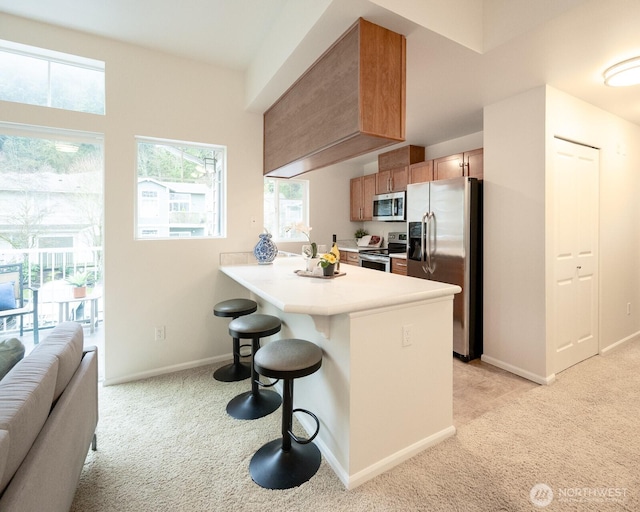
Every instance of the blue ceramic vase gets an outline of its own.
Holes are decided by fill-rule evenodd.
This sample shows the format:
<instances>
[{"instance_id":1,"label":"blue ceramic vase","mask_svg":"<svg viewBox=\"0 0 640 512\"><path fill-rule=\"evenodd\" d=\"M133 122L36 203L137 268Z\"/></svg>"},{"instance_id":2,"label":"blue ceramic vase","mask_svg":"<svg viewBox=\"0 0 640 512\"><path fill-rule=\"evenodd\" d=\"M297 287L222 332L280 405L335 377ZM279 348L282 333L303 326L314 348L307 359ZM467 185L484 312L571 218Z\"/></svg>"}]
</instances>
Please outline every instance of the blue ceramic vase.
<instances>
[{"instance_id":1,"label":"blue ceramic vase","mask_svg":"<svg viewBox=\"0 0 640 512\"><path fill-rule=\"evenodd\" d=\"M278 250L276 245L271 239L271 233L263 233L259 235L260 239L254 249L254 254L259 264L268 264L272 262L277 255Z\"/></svg>"}]
</instances>

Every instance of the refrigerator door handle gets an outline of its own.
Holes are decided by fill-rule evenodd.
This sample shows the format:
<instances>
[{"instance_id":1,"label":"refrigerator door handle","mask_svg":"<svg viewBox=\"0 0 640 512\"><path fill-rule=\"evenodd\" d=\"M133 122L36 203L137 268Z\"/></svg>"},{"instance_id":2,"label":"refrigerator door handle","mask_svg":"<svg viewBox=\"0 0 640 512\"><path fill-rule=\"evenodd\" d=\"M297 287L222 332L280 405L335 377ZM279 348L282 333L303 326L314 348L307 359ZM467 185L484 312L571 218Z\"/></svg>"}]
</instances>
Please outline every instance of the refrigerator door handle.
<instances>
[{"instance_id":1,"label":"refrigerator door handle","mask_svg":"<svg viewBox=\"0 0 640 512\"><path fill-rule=\"evenodd\" d=\"M422 216L421 223L420 246L420 258L422 270L426 273L429 273L428 266L429 265L425 265L425 254L426 256L425 247L426 243L425 242L425 235L428 233L425 233L425 227L427 223L429 212L425 212Z\"/></svg>"},{"instance_id":2,"label":"refrigerator door handle","mask_svg":"<svg viewBox=\"0 0 640 512\"><path fill-rule=\"evenodd\" d=\"M431 240L432 236L431 232L432 222L436 215L431 211L426 215L426 258L427 268L423 269L429 274L433 274L434 270L432 263L432 255Z\"/></svg>"}]
</instances>

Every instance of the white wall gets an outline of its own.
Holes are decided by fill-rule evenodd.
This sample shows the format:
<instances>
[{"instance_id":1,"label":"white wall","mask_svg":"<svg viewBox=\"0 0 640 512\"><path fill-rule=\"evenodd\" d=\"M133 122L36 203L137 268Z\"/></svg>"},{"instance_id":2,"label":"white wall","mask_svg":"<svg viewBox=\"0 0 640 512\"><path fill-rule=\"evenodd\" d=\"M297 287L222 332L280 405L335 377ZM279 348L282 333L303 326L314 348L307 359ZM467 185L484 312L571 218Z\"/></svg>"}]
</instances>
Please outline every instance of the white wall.
<instances>
[{"instance_id":1,"label":"white wall","mask_svg":"<svg viewBox=\"0 0 640 512\"><path fill-rule=\"evenodd\" d=\"M486 107L484 111L484 222L484 360L541 383L553 381L552 347L548 346L545 286L545 250L548 234L545 227L545 217L547 197L546 172L551 168L550 153L555 135L600 148L600 352L640 334L640 317L637 305L640 298L640 273L636 265L640 258L640 210L636 207L640 184L637 169L640 164L640 128L551 87L543 86ZM626 305L632 303L632 315L626 315Z\"/></svg>"},{"instance_id":2,"label":"white wall","mask_svg":"<svg viewBox=\"0 0 640 512\"><path fill-rule=\"evenodd\" d=\"M263 206L262 143L262 115L245 111L244 77L239 73L113 41L4 15L0 38L106 61L106 117L2 102L0 121L49 126L103 133L105 138L105 349L106 383L113 383L227 358L232 350L226 320L214 317L212 311L215 302L238 296L247 296L246 292L217 270L220 252L252 251L262 230ZM228 150L228 236L224 239L151 241L134 241L135 135L226 145ZM355 170L336 168L304 175L312 182L312 227L322 242L330 243L332 233L352 230L349 221L349 179ZM154 326L166 325L166 342L154 342ZM251 223L251 217L257 217L256 225Z\"/></svg>"},{"instance_id":3,"label":"white wall","mask_svg":"<svg viewBox=\"0 0 640 512\"><path fill-rule=\"evenodd\" d=\"M545 344L545 263L544 252L545 232L544 225L545 203L545 149L544 144L545 96L543 88L533 90L486 107L484 111L484 352L483 359L538 382L546 377Z\"/></svg>"}]
</instances>

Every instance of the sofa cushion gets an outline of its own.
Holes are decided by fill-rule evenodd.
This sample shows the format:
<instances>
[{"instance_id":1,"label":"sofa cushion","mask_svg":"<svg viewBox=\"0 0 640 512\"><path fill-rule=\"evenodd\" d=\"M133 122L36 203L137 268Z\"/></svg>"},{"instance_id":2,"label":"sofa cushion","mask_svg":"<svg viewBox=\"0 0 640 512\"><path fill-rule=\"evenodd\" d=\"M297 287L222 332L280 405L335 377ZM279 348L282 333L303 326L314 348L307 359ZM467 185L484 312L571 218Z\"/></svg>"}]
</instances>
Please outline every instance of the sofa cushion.
<instances>
[{"instance_id":1,"label":"sofa cushion","mask_svg":"<svg viewBox=\"0 0 640 512\"><path fill-rule=\"evenodd\" d=\"M0 381L24 356L25 348L22 342L16 338L11 338L6 340L0 341Z\"/></svg>"},{"instance_id":2,"label":"sofa cushion","mask_svg":"<svg viewBox=\"0 0 640 512\"><path fill-rule=\"evenodd\" d=\"M33 350L31 355L42 353L52 354L58 358L59 362L58 372L53 400L57 400L64 390L76 371L81 360L83 352L83 330L80 324L73 322L64 322L57 325L45 339Z\"/></svg>"},{"instance_id":3,"label":"sofa cushion","mask_svg":"<svg viewBox=\"0 0 640 512\"><path fill-rule=\"evenodd\" d=\"M52 403L58 369L58 359L54 354L42 353L37 355L31 354L20 362L0 383L0 429L9 432L9 446L5 469L0 481L0 494L16 471L27 454L47 419Z\"/></svg>"}]
</instances>

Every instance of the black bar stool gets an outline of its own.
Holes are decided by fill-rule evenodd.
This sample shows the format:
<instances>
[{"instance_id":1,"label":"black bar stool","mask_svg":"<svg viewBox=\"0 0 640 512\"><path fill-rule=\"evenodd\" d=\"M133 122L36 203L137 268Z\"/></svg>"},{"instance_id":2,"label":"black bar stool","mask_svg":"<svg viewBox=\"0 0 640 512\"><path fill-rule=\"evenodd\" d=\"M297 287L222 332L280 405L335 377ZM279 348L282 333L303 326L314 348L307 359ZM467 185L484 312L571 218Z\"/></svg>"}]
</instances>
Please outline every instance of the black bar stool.
<instances>
[{"instance_id":1,"label":"black bar stool","mask_svg":"<svg viewBox=\"0 0 640 512\"><path fill-rule=\"evenodd\" d=\"M213 377L219 381L228 382L241 381L251 376L251 365L240 362L240 343L238 338L233 337L233 363L227 365L219 368L214 372ZM231 299L219 303L214 306L214 315L220 317L231 317L235 319L241 316L247 315L255 312L258 306L255 301L247 299Z\"/></svg>"},{"instance_id":2,"label":"black bar stool","mask_svg":"<svg viewBox=\"0 0 640 512\"><path fill-rule=\"evenodd\" d=\"M259 388L273 386L275 382L268 385L260 383L259 378L253 363L251 369L252 386L250 391L238 395L229 402L226 409L228 414L237 419L256 419L267 415L276 410L282 402L280 395L274 391ZM252 358L254 359L260 348L260 339L275 334L281 330L281 322L278 317L262 314L253 314L232 320L229 325L229 332L232 337L243 339L252 339Z\"/></svg>"},{"instance_id":3,"label":"black bar stool","mask_svg":"<svg viewBox=\"0 0 640 512\"><path fill-rule=\"evenodd\" d=\"M321 459L320 450L312 443L319 431L320 425L317 416L305 409L293 409L293 379L313 374L321 367L323 354L321 349L313 343L299 339L285 339L271 342L261 349L254 357L254 367L259 374L269 377L283 380L282 438L274 440L262 446L251 459L249 468L252 479L260 486L270 489L286 489L298 486L310 479L319 469ZM293 412L302 412L311 416L316 421L316 432L308 439L298 438L292 431Z\"/></svg>"}]
</instances>

